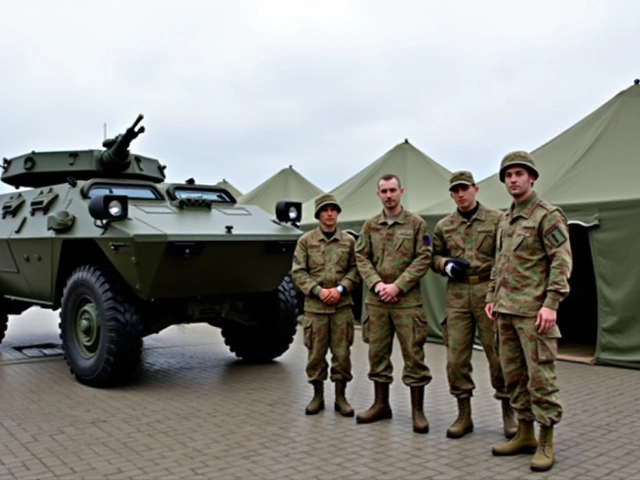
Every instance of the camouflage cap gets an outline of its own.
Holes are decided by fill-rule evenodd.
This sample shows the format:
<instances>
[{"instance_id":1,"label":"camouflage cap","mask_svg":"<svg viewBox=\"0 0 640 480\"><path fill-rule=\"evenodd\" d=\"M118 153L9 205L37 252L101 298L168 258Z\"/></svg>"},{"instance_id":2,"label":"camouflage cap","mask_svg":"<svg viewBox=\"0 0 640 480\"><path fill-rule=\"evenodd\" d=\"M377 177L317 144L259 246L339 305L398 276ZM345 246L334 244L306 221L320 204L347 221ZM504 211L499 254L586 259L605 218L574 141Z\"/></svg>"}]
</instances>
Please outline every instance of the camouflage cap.
<instances>
[{"instance_id":1,"label":"camouflage cap","mask_svg":"<svg viewBox=\"0 0 640 480\"><path fill-rule=\"evenodd\" d=\"M533 157L528 153L524 151L514 151L505 155L500 166L499 177L501 182L504 183L505 179L505 171L509 168L515 166L521 166L528 170L537 180L539 177L539 173L536 167Z\"/></svg>"},{"instance_id":2,"label":"camouflage cap","mask_svg":"<svg viewBox=\"0 0 640 480\"><path fill-rule=\"evenodd\" d=\"M335 206L339 213L341 213L341 208L334 196L330 194L323 194L315 199L315 212L314 217L318 220L320 211L324 206L331 205Z\"/></svg>"},{"instance_id":3,"label":"camouflage cap","mask_svg":"<svg viewBox=\"0 0 640 480\"><path fill-rule=\"evenodd\" d=\"M449 190L458 185L469 185L467 186L475 185L475 181L471 172L467 171L457 171L452 174L450 178L449 185Z\"/></svg>"}]
</instances>

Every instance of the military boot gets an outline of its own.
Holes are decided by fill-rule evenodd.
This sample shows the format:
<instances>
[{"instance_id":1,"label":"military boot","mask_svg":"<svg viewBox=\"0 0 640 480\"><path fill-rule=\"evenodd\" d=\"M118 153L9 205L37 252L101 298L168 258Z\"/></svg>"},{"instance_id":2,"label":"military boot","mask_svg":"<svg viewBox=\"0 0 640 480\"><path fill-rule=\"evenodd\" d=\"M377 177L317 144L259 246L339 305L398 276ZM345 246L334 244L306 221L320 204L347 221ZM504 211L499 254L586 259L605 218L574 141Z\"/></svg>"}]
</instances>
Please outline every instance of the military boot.
<instances>
[{"instance_id":1,"label":"military boot","mask_svg":"<svg viewBox=\"0 0 640 480\"><path fill-rule=\"evenodd\" d=\"M546 471L551 469L554 463L553 440L553 426L548 426L541 425L540 427L538 447L531 461L531 470L536 471Z\"/></svg>"},{"instance_id":2,"label":"military boot","mask_svg":"<svg viewBox=\"0 0 640 480\"><path fill-rule=\"evenodd\" d=\"M470 397L457 399L458 405L458 417L445 433L448 438L461 438L467 433L473 432L474 427L471 416L471 408Z\"/></svg>"},{"instance_id":3,"label":"military boot","mask_svg":"<svg viewBox=\"0 0 640 480\"><path fill-rule=\"evenodd\" d=\"M502 410L503 428L505 437L509 439L513 438L516 434L518 429L514 413L510 405L509 399L501 399L502 406Z\"/></svg>"},{"instance_id":4,"label":"military boot","mask_svg":"<svg viewBox=\"0 0 640 480\"><path fill-rule=\"evenodd\" d=\"M388 383L374 382L375 396L373 405L366 411L356 416L357 423L370 423L385 419L389 419L392 418L392 411L389 402L389 390L390 384Z\"/></svg>"},{"instance_id":5,"label":"military boot","mask_svg":"<svg viewBox=\"0 0 640 480\"><path fill-rule=\"evenodd\" d=\"M341 380L335 382L335 403L334 407L341 415L346 417L350 417L354 416L354 411L348 402L345 395L346 389L346 382Z\"/></svg>"},{"instance_id":6,"label":"military boot","mask_svg":"<svg viewBox=\"0 0 640 480\"><path fill-rule=\"evenodd\" d=\"M415 387L410 387L412 411L413 431L417 433L428 433L429 429L429 424L423 410L424 398L424 386L417 386Z\"/></svg>"},{"instance_id":7,"label":"military boot","mask_svg":"<svg viewBox=\"0 0 640 480\"><path fill-rule=\"evenodd\" d=\"M518 430L514 438L504 443L494 445L492 448L493 455L500 456L504 456L513 455L521 453L534 453L538 445L534 432L534 426L533 421L528 421L520 420L518 426Z\"/></svg>"},{"instance_id":8,"label":"military boot","mask_svg":"<svg viewBox=\"0 0 640 480\"><path fill-rule=\"evenodd\" d=\"M324 409L324 385L322 381L313 381L312 384L314 388L314 395L310 403L306 406L305 413L308 415L312 415L317 414Z\"/></svg>"}]
</instances>

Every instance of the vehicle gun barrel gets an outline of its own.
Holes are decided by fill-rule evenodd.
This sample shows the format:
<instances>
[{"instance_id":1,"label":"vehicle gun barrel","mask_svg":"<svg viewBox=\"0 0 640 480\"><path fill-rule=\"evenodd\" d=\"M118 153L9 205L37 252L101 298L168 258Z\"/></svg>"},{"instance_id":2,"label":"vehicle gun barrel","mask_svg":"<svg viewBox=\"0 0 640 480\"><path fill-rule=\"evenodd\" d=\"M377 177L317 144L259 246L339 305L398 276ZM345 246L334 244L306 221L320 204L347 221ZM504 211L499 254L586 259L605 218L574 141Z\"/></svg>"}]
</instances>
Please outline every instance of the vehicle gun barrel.
<instances>
[{"instance_id":1,"label":"vehicle gun barrel","mask_svg":"<svg viewBox=\"0 0 640 480\"><path fill-rule=\"evenodd\" d=\"M124 170L130 165L129 156L129 148L132 141L145 131L145 126L138 127L139 123L143 120L144 116L140 113L132 125L122 134L118 135L114 138L105 140L102 145L108 149L101 153L101 162L104 167L108 169Z\"/></svg>"}]
</instances>

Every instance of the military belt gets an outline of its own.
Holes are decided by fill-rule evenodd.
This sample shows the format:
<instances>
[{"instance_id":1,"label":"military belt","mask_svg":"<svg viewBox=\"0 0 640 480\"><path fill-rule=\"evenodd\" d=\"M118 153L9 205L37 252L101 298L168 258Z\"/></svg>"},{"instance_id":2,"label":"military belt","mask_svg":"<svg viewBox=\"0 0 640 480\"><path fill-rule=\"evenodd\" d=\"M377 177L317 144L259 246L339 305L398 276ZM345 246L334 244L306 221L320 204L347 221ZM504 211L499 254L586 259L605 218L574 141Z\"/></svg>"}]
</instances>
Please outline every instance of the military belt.
<instances>
[{"instance_id":1,"label":"military belt","mask_svg":"<svg viewBox=\"0 0 640 480\"><path fill-rule=\"evenodd\" d=\"M487 273L485 274L470 276L466 276L459 280L460 284L461 283L472 285L483 283L490 281L490 275L491 274Z\"/></svg>"}]
</instances>

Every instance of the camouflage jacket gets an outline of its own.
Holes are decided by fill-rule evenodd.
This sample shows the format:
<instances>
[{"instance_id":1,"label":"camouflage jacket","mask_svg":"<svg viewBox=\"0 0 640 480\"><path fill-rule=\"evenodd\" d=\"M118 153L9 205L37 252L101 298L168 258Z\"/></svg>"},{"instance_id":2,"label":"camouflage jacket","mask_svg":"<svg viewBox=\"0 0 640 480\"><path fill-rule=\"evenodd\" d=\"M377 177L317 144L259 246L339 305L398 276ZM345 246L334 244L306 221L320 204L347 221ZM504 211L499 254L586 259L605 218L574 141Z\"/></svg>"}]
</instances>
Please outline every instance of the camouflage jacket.
<instances>
[{"instance_id":1,"label":"camouflage jacket","mask_svg":"<svg viewBox=\"0 0 640 480\"><path fill-rule=\"evenodd\" d=\"M420 287L420 280L427 272L431 262L432 248L426 222L420 217L403 209L396 221L389 225L383 212L367 220L362 228L356 248L357 265L366 289L365 304L399 307L410 307L423 305ZM382 302L372 289L380 281L387 283L394 283L401 291L398 304L389 304Z\"/></svg>"},{"instance_id":2,"label":"camouflage jacket","mask_svg":"<svg viewBox=\"0 0 640 480\"><path fill-rule=\"evenodd\" d=\"M493 303L493 310L500 313L535 317L542 306L557 310L560 302L569 294L569 285L568 281L572 267L572 258L567 221L561 209L541 199L534 193L521 204L511 206L503 215L499 224L496 245L496 259L491 276L491 281L486 299L487 303Z\"/></svg>"},{"instance_id":3,"label":"camouflage jacket","mask_svg":"<svg viewBox=\"0 0 640 480\"><path fill-rule=\"evenodd\" d=\"M354 251L355 240L348 234L338 229L330 240L325 237L319 227L302 235L298 240L293 258L292 271L292 277L295 284L305 295L305 301L304 308L306 312L330 314L342 307L353 304L350 293L360 282L360 277L357 269ZM321 288L336 288L339 284L345 287L345 292L336 305L327 305L316 296Z\"/></svg>"},{"instance_id":4,"label":"camouflage jacket","mask_svg":"<svg viewBox=\"0 0 640 480\"><path fill-rule=\"evenodd\" d=\"M480 203L477 213L469 220L465 219L457 210L439 221L435 227L433 237L433 254L432 269L436 272L446 276L445 263L449 258L462 258L471 263L466 275L474 275L489 274L494 264L495 252L495 241L498 224L502 215L501 211L486 207Z\"/></svg>"}]
</instances>

